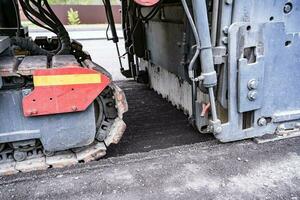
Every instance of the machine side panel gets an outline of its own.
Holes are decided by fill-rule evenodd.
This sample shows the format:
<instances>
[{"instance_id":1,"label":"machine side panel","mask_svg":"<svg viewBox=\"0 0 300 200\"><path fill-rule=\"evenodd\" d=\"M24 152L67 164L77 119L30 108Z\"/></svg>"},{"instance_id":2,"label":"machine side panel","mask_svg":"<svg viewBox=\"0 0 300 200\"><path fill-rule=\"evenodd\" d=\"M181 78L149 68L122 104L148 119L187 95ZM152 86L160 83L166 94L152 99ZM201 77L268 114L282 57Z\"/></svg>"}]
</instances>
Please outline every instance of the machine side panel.
<instances>
[{"instance_id":1,"label":"machine side panel","mask_svg":"<svg viewBox=\"0 0 300 200\"><path fill-rule=\"evenodd\" d=\"M46 151L56 151L83 146L90 144L94 139L96 130L94 108L93 104L89 106L87 110L83 112L69 113L56 115L52 115L33 117L26 117L23 115L22 102L23 95L21 90L15 91L9 90L11 91L1 91L0 94L0 137L0 143L4 143L11 142L34 139L40 139Z\"/></svg>"}]
</instances>

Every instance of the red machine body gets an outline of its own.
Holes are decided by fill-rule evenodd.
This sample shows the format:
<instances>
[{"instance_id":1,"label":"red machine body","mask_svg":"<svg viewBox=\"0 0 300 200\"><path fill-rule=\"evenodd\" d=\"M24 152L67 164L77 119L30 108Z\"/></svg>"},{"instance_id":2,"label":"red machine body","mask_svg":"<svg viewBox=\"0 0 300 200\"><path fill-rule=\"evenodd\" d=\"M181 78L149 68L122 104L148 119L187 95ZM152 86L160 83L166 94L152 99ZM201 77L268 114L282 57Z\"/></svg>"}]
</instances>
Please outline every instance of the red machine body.
<instances>
[{"instance_id":1,"label":"red machine body","mask_svg":"<svg viewBox=\"0 0 300 200\"><path fill-rule=\"evenodd\" d=\"M23 98L23 111L25 116L35 116L56 114L63 113L82 111L86 110L87 108L105 88L111 81L108 77L98 72L91 69L74 66L69 66L71 67L58 68L35 70L33 74L34 90L29 94Z\"/></svg>"}]
</instances>

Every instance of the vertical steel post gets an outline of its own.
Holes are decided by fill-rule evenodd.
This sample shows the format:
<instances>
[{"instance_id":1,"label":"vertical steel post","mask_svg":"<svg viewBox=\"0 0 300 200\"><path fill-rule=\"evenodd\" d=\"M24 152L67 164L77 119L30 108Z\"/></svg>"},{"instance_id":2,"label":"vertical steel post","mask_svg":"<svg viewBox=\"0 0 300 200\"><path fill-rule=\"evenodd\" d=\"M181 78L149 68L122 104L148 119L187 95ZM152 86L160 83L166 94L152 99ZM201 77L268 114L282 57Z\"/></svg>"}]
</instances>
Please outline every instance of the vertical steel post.
<instances>
[{"instance_id":1,"label":"vertical steel post","mask_svg":"<svg viewBox=\"0 0 300 200\"><path fill-rule=\"evenodd\" d=\"M213 0L213 4L212 21L212 31L211 29L212 46L215 46L216 44L217 32L218 20L219 6L219 2L220 4L219 0Z\"/></svg>"},{"instance_id":2,"label":"vertical steel post","mask_svg":"<svg viewBox=\"0 0 300 200\"><path fill-rule=\"evenodd\" d=\"M213 88L217 83L217 77L216 72L214 68L213 57L212 47L208 19L206 0L192 0L193 4L194 15L195 23L198 33L201 46L200 58L201 66L202 71L201 76L203 76L203 86L208 88L210 100L212 117L211 126L212 131L217 134L221 132L221 124L217 117L215 98Z\"/></svg>"},{"instance_id":3,"label":"vertical steel post","mask_svg":"<svg viewBox=\"0 0 300 200\"><path fill-rule=\"evenodd\" d=\"M217 83L217 78L215 68L214 70L213 55L211 41L209 26L208 19L206 3L206 0L193 0L193 6L195 23L198 33L201 46L200 58L201 64L202 74L204 78L203 83L204 86L208 88L211 87L215 86Z\"/></svg>"}]
</instances>

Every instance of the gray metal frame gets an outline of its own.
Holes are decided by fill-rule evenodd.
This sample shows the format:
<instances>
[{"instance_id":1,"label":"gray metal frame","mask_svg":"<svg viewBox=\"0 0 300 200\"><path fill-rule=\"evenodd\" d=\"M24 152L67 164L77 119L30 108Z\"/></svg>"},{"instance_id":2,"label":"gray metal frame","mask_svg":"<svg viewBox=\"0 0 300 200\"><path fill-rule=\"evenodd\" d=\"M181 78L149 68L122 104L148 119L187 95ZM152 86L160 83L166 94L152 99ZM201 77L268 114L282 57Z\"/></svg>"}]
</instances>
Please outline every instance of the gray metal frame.
<instances>
[{"instance_id":1,"label":"gray metal frame","mask_svg":"<svg viewBox=\"0 0 300 200\"><path fill-rule=\"evenodd\" d=\"M299 25L300 14L299 9L300 5L300 1L289 1L293 6L292 10L286 14L285 7L286 1L276 0L256 1L241 0L234 1L233 21L228 30L228 96L228 122L222 125L223 129L222 133L215 135L220 140L225 142L260 136L267 134L272 134L277 131L287 130L294 131L298 128L298 123L300 119L300 95L299 91L300 85L300 73L299 69L300 61L300 43L299 39L300 23ZM255 48L254 54L257 60L253 63L249 63L244 57L244 49L250 47ZM243 127L243 112L252 112L251 126L247 128ZM248 87L252 80L256 81L254 88Z\"/></svg>"},{"instance_id":2,"label":"gray metal frame","mask_svg":"<svg viewBox=\"0 0 300 200\"><path fill-rule=\"evenodd\" d=\"M23 113L22 104L23 94L27 91L15 90L0 91L0 144L5 143L35 139L39 139L46 151L58 151L72 148L85 146L91 144L94 140L96 131L94 107L92 103L89 108L83 112L69 113L63 114L32 117L25 117Z\"/></svg>"},{"instance_id":3,"label":"gray metal frame","mask_svg":"<svg viewBox=\"0 0 300 200\"><path fill-rule=\"evenodd\" d=\"M202 105L208 102L203 90L197 99L196 118L198 128L201 132L204 126L208 124L208 130L214 133L220 141L226 142L261 136L267 134L273 134L284 130L285 132L298 130L300 126L300 95L298 91L300 87L300 73L299 69L300 55L299 35L300 29L300 1L292 0L215 0L212 12L213 20L209 22L213 26L211 36L207 34L208 26L205 20L205 1L195 0L193 4L194 18L202 45L201 49L202 54L211 50L209 40L213 40L213 55L207 54L200 58L196 68L199 72L201 62L201 71L205 73L207 69L213 73L210 62L213 58L218 77L217 89L215 93L209 92L211 107L213 116L200 116ZM179 77L177 82L184 82L189 80L182 80L182 71L187 70L186 66L180 62L180 52L187 56L186 62L188 63L194 51L189 49L194 43L191 31L184 29L183 38L189 38L180 43L180 29L186 27L179 24L176 28L176 23L171 20L177 12L177 22L183 11L179 10L180 4L173 7L168 5L164 9L165 17L162 21L158 16L146 25L147 48L151 54L148 68L152 87L171 100L183 93L189 96L189 92L182 92L187 88L182 86L174 91L169 85L177 85L176 81L171 74ZM176 105L183 106L187 111L191 107L184 102L173 101ZM216 96L217 115L215 117L213 100ZM161 70L153 71L154 67L166 69L170 74ZM167 86L176 93L170 96ZM173 16L169 14L173 8ZM205 78L203 86L207 86ZM154 83L168 83L163 85ZM162 41L158 45L157 41ZM221 119L222 124L217 119Z\"/></svg>"}]
</instances>

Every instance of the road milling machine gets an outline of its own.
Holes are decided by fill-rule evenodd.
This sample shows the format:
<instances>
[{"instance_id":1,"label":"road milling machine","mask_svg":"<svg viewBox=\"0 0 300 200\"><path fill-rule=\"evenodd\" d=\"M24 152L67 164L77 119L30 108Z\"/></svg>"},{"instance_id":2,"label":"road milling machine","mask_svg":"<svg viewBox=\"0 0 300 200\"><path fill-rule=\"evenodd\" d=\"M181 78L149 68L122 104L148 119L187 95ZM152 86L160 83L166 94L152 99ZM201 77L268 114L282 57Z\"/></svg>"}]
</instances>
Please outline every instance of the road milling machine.
<instances>
[{"instance_id":1,"label":"road milling machine","mask_svg":"<svg viewBox=\"0 0 300 200\"><path fill-rule=\"evenodd\" d=\"M299 135L300 121L300 70L300 1L294 0L152 0L124 0L122 4L123 25L125 45L129 62L129 70L134 78L139 81L148 81L151 87L175 105L189 114L191 123L200 133L212 133L220 142L228 142L257 137L256 142L265 142Z\"/></svg>"},{"instance_id":2,"label":"road milling machine","mask_svg":"<svg viewBox=\"0 0 300 200\"><path fill-rule=\"evenodd\" d=\"M113 83L111 75L103 68L92 61L88 53L84 52L80 43L70 38L68 33L49 5L47 1L25 0L0 0L0 115L0 174L10 174L35 170L41 170L51 167L60 167L69 166L79 162L87 162L98 159L105 155L106 149L112 143L118 143L126 127L122 119L123 113L127 111L127 103L123 92L117 85ZM44 37L30 38L27 27L21 26L19 8L21 7L25 15L31 22L56 34L56 36L51 38Z\"/></svg>"},{"instance_id":3,"label":"road milling machine","mask_svg":"<svg viewBox=\"0 0 300 200\"><path fill-rule=\"evenodd\" d=\"M122 28L125 46L125 53L121 55L118 49L121 73L126 77L145 83L186 113L195 129L204 134L211 133L221 142L230 142L254 137L259 142L263 142L298 136L300 127L300 72L298 68L300 64L300 1L292 0L121 0L122 12ZM111 75L105 69L93 62L89 54L83 51L80 43L70 38L68 33L51 8L47 0L0 0L0 175L67 166L80 162L87 162L98 159L104 155L108 146L119 142L126 127L123 121L123 114L128 108L124 93L112 80ZM42 37L31 38L26 27L21 25L19 9L33 23L56 34L53 38ZM119 41L109 0L103 0L111 35L110 40L117 44ZM124 66L122 59L126 55L129 66Z\"/></svg>"}]
</instances>

